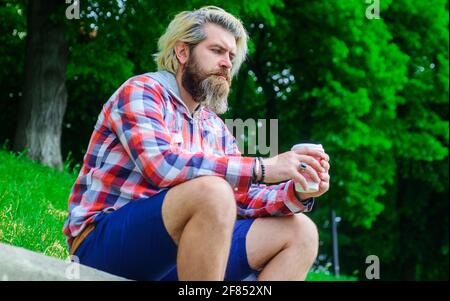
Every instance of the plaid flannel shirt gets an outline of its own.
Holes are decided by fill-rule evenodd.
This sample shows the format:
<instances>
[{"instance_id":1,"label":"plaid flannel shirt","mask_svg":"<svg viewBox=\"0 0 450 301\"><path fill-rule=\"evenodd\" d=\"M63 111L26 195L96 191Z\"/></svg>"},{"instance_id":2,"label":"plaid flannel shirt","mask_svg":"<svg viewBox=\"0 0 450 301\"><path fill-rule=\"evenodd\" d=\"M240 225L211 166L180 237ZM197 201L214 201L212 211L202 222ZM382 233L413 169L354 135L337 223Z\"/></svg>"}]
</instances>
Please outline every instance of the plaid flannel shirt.
<instances>
[{"instance_id":1,"label":"plaid flannel shirt","mask_svg":"<svg viewBox=\"0 0 450 301\"><path fill-rule=\"evenodd\" d=\"M235 193L238 217L282 216L311 210L315 199L310 199L300 202L296 197L292 180L271 186L252 184L252 175L254 158L241 156L234 138L220 118L202 105L192 115L181 100L174 75L166 71L162 71L133 77L123 84L104 105L96 123L81 169L69 197L69 214L63 230L70 248L73 239L103 211L116 210L131 201L152 196L163 190L197 177L206 175L222 177L228 181Z\"/></svg>"}]
</instances>

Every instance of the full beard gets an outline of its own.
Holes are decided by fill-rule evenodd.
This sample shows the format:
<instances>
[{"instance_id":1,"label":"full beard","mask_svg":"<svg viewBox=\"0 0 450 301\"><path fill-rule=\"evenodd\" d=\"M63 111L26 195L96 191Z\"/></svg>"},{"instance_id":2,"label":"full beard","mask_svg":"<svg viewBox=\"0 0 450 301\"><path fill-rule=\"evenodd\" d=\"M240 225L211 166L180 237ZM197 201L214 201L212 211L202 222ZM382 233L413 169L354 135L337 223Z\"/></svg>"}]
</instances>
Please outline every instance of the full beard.
<instances>
[{"instance_id":1,"label":"full beard","mask_svg":"<svg viewBox=\"0 0 450 301\"><path fill-rule=\"evenodd\" d=\"M225 70L218 70L214 72L206 73L202 72L200 67L196 61L195 57L192 57L186 64L182 77L182 85L191 95L194 101L204 105L217 114L224 114L228 109L228 103L227 99L231 84L229 72ZM224 75L225 79L219 77Z\"/></svg>"}]
</instances>

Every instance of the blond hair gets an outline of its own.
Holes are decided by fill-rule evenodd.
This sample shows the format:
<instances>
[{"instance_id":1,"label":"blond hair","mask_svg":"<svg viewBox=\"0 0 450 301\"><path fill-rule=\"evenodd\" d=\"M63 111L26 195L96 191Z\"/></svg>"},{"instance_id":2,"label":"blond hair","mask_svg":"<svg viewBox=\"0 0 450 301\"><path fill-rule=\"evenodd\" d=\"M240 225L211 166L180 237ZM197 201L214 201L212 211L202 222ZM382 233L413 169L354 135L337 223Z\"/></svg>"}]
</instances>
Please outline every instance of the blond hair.
<instances>
[{"instance_id":1,"label":"blond hair","mask_svg":"<svg viewBox=\"0 0 450 301\"><path fill-rule=\"evenodd\" d=\"M203 29L203 24L210 23L216 24L233 34L236 40L236 55L233 61L233 65L231 71L232 76L236 75L247 54L247 44L248 36L241 21L221 8L214 6L206 6L193 11L184 11L176 15L167 27L166 31L160 38L158 42L158 53L154 54L158 70L166 70L175 73L177 72L179 65L174 49L175 44L179 41L183 42L189 45L191 49L207 37Z\"/></svg>"}]
</instances>

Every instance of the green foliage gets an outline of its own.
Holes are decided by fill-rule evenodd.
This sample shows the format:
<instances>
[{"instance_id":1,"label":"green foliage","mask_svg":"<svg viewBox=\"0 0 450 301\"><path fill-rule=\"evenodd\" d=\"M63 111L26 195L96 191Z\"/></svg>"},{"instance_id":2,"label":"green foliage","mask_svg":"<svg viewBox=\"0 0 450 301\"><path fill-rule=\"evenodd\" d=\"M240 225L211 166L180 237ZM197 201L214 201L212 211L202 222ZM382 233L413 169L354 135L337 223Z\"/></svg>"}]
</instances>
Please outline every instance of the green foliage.
<instances>
[{"instance_id":1,"label":"green foliage","mask_svg":"<svg viewBox=\"0 0 450 301\"><path fill-rule=\"evenodd\" d=\"M331 158L331 190L319 199L313 218L327 229L328 207L334 208L343 219L340 232L341 257L347 272L355 270L364 271L365 256L378 253L389 269L383 276L392 279L448 279L448 270L439 268L440 262L448 268L448 259L443 258L441 250L448 249L448 216L437 212L448 212L448 137L448 1L429 2L383 1L381 9L381 19L370 20L364 17L366 4L361 1L284 1L286 9L276 9L277 25L273 26L257 18L248 20L256 51L248 63L248 82L252 82L256 74L256 87L262 91L257 98L253 89L238 84L236 94L244 99L232 99L232 104L239 107L239 116L254 116L264 110L266 118L279 118L281 151L288 150L292 144L302 141L316 141L322 143ZM421 244L414 230L427 236L426 231L433 231L433 239L426 238L428 244ZM330 250L329 235L324 234L324 250ZM440 221L439 226L433 223L433 219ZM409 245L405 254L403 245ZM418 260L423 263L410 264ZM378 241L386 241L386 246ZM436 244L434 248L427 247Z\"/></svg>"},{"instance_id":2,"label":"green foliage","mask_svg":"<svg viewBox=\"0 0 450 301\"><path fill-rule=\"evenodd\" d=\"M23 93L22 88L23 76L22 72L24 65L26 29L24 6L24 1L19 0L15 1L8 1L0 0L0 18L1 22L0 27L0 98L0 119L2 122L2 130L0 130L0 142L11 138L15 128L15 118L17 109L18 101Z\"/></svg>"}]
</instances>

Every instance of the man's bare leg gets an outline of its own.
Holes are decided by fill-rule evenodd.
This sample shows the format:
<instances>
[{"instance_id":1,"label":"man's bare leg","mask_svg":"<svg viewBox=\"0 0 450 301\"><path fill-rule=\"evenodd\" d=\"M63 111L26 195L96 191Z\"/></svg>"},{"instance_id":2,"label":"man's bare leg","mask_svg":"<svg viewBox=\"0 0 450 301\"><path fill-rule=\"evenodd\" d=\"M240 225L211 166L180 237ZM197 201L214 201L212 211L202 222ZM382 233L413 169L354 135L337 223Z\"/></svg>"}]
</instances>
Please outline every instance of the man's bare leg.
<instances>
[{"instance_id":1,"label":"man's bare leg","mask_svg":"<svg viewBox=\"0 0 450 301\"><path fill-rule=\"evenodd\" d=\"M224 179L212 176L203 176L183 183L171 188L165 197L162 209L163 222L169 234L178 246L177 259L178 280L223 280L225 274L230 247L232 233L236 216L236 205L232 188Z\"/></svg>"},{"instance_id":2,"label":"man's bare leg","mask_svg":"<svg viewBox=\"0 0 450 301\"><path fill-rule=\"evenodd\" d=\"M297 214L292 216L259 218L254 222L249 230L246 243L248 260L250 265L253 269L261 271L257 280L304 280L317 255L318 249L318 233L315 225L305 214Z\"/></svg>"}]
</instances>

